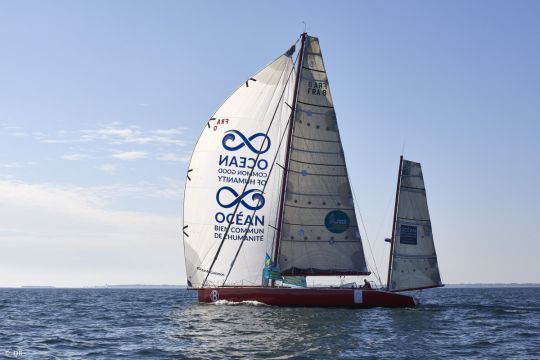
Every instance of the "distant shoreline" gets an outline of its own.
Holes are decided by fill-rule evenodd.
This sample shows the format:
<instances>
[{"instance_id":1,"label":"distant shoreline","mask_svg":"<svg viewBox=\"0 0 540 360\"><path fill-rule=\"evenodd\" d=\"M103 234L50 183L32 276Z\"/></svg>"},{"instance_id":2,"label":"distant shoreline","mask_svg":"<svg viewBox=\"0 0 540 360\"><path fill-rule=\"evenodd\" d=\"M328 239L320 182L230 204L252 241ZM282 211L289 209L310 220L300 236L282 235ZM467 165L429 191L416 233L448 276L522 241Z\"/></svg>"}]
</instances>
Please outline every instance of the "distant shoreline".
<instances>
[{"instance_id":1,"label":"distant shoreline","mask_svg":"<svg viewBox=\"0 0 540 360\"><path fill-rule=\"evenodd\" d=\"M445 284L445 287L452 288L496 288L519 287L540 287L540 283L473 283L469 284Z\"/></svg>"},{"instance_id":2,"label":"distant shoreline","mask_svg":"<svg viewBox=\"0 0 540 360\"><path fill-rule=\"evenodd\" d=\"M176 285L162 284L158 285L138 284L121 284L117 285L104 285L73 287L52 286L48 285L40 286L29 286L29 285L17 287L10 287L0 286L0 289L186 289L188 285ZM445 284L445 288L509 288L540 287L540 283L472 283L468 284Z\"/></svg>"}]
</instances>

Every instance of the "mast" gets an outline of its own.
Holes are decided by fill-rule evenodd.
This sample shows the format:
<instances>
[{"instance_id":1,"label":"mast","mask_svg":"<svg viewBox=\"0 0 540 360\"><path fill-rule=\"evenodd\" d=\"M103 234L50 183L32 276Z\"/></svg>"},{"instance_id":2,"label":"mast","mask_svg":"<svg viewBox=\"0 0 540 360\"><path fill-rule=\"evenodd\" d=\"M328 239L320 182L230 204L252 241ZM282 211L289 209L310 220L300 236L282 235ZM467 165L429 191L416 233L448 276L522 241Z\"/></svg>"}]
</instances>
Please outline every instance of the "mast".
<instances>
[{"instance_id":1,"label":"mast","mask_svg":"<svg viewBox=\"0 0 540 360\"><path fill-rule=\"evenodd\" d=\"M400 157L400 162L398 176L396 192L394 211L393 221L392 228L391 245L389 257L389 262L387 278L387 289L390 290L390 281L392 264L393 256L393 251L395 239L395 235L397 222L397 216L399 201L399 196L401 180L402 172L403 158L403 154Z\"/></svg>"},{"instance_id":2,"label":"mast","mask_svg":"<svg viewBox=\"0 0 540 360\"><path fill-rule=\"evenodd\" d=\"M289 164L291 142L296 112L296 107L297 97L299 90L300 81L303 59L305 40L308 33L305 32L301 34L301 41L297 67L297 72L295 82L295 89L292 107L292 116L289 123L288 129L286 149L285 162L283 169L282 185L281 188L279 213L278 214L277 233L275 247L273 257L273 263L276 264L278 260L279 249L282 227L284 205L287 176ZM271 280L271 286L274 288L275 280Z\"/></svg>"}]
</instances>

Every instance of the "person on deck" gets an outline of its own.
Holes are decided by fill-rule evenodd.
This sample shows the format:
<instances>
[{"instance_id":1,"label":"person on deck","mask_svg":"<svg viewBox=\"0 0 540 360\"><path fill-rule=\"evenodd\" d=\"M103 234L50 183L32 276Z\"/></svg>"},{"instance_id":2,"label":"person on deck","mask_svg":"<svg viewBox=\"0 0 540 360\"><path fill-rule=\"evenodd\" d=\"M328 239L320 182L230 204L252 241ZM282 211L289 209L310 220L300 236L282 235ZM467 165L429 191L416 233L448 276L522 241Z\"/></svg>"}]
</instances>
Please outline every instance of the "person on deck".
<instances>
[{"instance_id":1,"label":"person on deck","mask_svg":"<svg viewBox=\"0 0 540 360\"><path fill-rule=\"evenodd\" d=\"M361 287L366 289L370 289L372 288L370 283L365 279L364 280L364 285Z\"/></svg>"}]
</instances>

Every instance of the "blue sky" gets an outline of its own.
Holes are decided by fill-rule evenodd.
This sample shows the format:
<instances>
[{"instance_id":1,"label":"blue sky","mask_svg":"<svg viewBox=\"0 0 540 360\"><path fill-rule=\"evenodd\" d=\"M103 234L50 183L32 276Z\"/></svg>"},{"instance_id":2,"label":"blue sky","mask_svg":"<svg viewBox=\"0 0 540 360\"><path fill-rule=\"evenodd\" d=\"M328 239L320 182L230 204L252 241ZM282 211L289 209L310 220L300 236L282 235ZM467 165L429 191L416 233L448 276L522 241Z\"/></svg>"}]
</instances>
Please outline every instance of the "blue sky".
<instances>
[{"instance_id":1,"label":"blue sky","mask_svg":"<svg viewBox=\"0 0 540 360\"><path fill-rule=\"evenodd\" d=\"M389 235L398 162L404 144L405 157L422 163L442 276L444 282L540 282L540 271L536 265L540 244L536 223L540 209L539 128L540 100L540 3L532 1L373 2L281 1L271 2L173 1L3 1L0 10L0 286L39 285L80 286L120 283L183 284L185 279L180 230L183 183L189 154L206 120L238 85L288 48L307 24L308 33L320 38L353 185L379 268L385 276L388 248L383 239Z\"/></svg>"}]
</instances>

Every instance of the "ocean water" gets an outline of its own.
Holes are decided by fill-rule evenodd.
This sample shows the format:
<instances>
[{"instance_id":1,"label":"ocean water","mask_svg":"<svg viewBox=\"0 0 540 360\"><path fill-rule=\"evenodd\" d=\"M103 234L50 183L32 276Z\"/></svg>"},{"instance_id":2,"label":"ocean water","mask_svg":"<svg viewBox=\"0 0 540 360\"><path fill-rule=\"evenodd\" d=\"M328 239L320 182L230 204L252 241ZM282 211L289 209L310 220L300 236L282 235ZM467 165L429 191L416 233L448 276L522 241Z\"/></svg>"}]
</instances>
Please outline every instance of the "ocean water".
<instances>
[{"instance_id":1,"label":"ocean water","mask_svg":"<svg viewBox=\"0 0 540 360\"><path fill-rule=\"evenodd\" d=\"M262 358L279 359L378 358L382 359L411 358L429 359L438 358L489 358L540 359L540 288L443 288L423 291L420 296L421 305L414 309L353 309L283 308L254 304L197 304L195 292L178 289L0 289L0 358L42 359L55 358L152 359L184 358L203 359L253 359Z\"/></svg>"}]
</instances>

